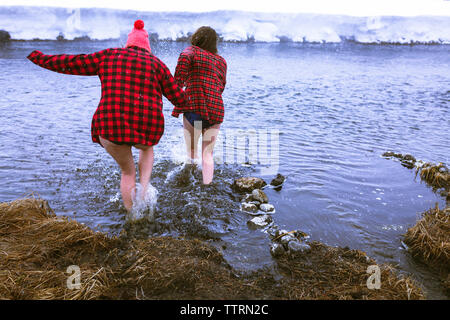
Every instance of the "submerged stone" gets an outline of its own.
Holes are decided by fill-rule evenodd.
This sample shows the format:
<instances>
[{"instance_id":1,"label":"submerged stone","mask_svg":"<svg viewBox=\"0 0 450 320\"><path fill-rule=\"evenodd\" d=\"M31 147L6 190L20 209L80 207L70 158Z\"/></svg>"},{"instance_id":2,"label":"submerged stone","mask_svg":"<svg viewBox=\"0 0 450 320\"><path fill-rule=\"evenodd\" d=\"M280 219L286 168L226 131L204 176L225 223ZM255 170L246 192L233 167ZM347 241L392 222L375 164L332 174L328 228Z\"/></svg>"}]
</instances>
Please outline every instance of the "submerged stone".
<instances>
[{"instance_id":1,"label":"submerged stone","mask_svg":"<svg viewBox=\"0 0 450 320\"><path fill-rule=\"evenodd\" d=\"M233 184L233 188L239 192L251 192L256 189L259 189L263 187L267 184L263 179L254 177L243 177L235 180Z\"/></svg>"},{"instance_id":2,"label":"submerged stone","mask_svg":"<svg viewBox=\"0 0 450 320\"><path fill-rule=\"evenodd\" d=\"M268 197L265 193L265 192L259 189L257 189L252 191L252 195L253 199L260 202L261 203L267 203L268 201Z\"/></svg>"}]
</instances>

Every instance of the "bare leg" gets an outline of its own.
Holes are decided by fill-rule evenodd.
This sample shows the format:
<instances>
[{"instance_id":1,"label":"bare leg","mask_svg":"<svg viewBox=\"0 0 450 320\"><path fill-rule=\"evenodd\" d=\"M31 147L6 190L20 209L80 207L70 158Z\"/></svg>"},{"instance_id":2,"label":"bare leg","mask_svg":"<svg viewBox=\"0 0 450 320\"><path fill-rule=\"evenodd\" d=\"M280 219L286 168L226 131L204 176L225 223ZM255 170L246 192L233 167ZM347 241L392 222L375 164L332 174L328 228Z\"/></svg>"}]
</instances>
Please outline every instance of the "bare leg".
<instances>
[{"instance_id":1,"label":"bare leg","mask_svg":"<svg viewBox=\"0 0 450 320\"><path fill-rule=\"evenodd\" d=\"M183 116L184 138L185 136L186 148L188 157L191 161L192 164L193 160L198 158L197 149L198 141L200 136L201 130L195 130L195 129Z\"/></svg>"},{"instance_id":2,"label":"bare leg","mask_svg":"<svg viewBox=\"0 0 450 320\"><path fill-rule=\"evenodd\" d=\"M202 166L203 184L210 184L212 181L214 172L214 168L213 151L214 147L220 127L220 124L217 124L203 131L202 148Z\"/></svg>"},{"instance_id":3,"label":"bare leg","mask_svg":"<svg viewBox=\"0 0 450 320\"><path fill-rule=\"evenodd\" d=\"M142 192L143 197L145 196L149 182L151 177L154 159L154 154L152 146L143 146L137 145L139 146L135 146L140 149L139 162L138 161L140 183L143 189L143 194Z\"/></svg>"},{"instance_id":4,"label":"bare leg","mask_svg":"<svg viewBox=\"0 0 450 320\"><path fill-rule=\"evenodd\" d=\"M127 211L131 211L133 203L131 193L135 187L136 183L136 171L132 154L131 150L131 146L125 145L117 145L99 136L100 141L102 145L105 149L114 159L120 167L121 171L121 177L120 188L124 205Z\"/></svg>"}]
</instances>

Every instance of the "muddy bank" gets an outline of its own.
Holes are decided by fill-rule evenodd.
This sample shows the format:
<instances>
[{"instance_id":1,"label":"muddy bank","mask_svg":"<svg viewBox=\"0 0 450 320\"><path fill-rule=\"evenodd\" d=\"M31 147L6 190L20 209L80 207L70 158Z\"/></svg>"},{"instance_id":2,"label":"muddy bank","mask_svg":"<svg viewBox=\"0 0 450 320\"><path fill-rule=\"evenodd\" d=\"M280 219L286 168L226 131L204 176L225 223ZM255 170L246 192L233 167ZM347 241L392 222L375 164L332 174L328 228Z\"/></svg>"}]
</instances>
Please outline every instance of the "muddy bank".
<instances>
[{"instance_id":1,"label":"muddy bank","mask_svg":"<svg viewBox=\"0 0 450 320\"><path fill-rule=\"evenodd\" d=\"M276 259L276 270L262 269L252 273L240 274L231 268L218 250L198 240L160 237L137 240L124 235L113 237L94 231L79 223L54 214L46 201L38 199L23 199L0 204L0 299L422 299L423 293L410 278L400 276L387 266L381 266L381 288L368 290L367 286L368 266L376 264L361 251L327 246L317 242L310 242L311 250L297 254L282 255ZM79 266L81 273L80 289L68 289L67 284L67 268L72 265Z\"/></svg>"}]
</instances>

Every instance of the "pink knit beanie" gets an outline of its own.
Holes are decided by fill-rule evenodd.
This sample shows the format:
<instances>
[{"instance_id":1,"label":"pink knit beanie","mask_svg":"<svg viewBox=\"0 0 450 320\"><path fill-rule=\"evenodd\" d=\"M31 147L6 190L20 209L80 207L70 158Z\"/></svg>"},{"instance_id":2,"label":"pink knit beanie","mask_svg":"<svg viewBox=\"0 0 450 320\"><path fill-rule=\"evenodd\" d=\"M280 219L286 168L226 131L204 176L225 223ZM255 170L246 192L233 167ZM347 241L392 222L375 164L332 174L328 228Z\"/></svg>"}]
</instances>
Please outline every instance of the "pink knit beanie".
<instances>
[{"instance_id":1,"label":"pink knit beanie","mask_svg":"<svg viewBox=\"0 0 450 320\"><path fill-rule=\"evenodd\" d=\"M134 26L133 30L129 33L126 45L126 47L135 46L145 49L151 53L151 50L147 31L143 29L144 27L144 22L141 20L136 20L134 24Z\"/></svg>"}]
</instances>

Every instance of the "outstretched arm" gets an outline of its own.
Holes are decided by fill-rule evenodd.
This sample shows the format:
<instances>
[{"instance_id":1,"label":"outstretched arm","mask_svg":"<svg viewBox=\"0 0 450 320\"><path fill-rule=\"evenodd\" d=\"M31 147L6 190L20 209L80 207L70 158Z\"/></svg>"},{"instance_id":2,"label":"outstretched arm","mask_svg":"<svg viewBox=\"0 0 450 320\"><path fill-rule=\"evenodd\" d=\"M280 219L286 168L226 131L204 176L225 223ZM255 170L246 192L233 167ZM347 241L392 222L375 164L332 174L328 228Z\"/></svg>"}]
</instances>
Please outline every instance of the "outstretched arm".
<instances>
[{"instance_id":1,"label":"outstretched arm","mask_svg":"<svg viewBox=\"0 0 450 320\"><path fill-rule=\"evenodd\" d=\"M27 58L35 64L52 71L66 74L79 75L97 75L98 73L99 65L108 49L91 54L67 55L63 54L57 55L46 55L37 50L33 51Z\"/></svg>"}]
</instances>

